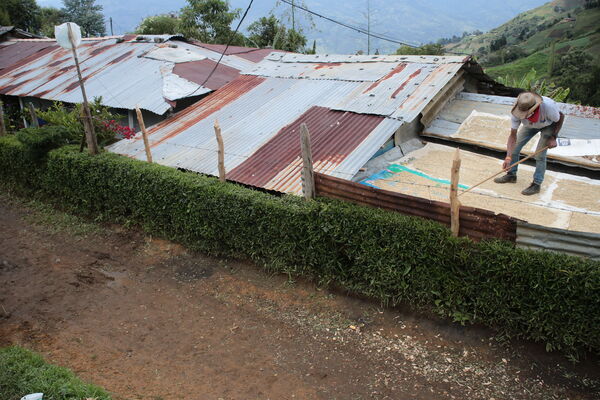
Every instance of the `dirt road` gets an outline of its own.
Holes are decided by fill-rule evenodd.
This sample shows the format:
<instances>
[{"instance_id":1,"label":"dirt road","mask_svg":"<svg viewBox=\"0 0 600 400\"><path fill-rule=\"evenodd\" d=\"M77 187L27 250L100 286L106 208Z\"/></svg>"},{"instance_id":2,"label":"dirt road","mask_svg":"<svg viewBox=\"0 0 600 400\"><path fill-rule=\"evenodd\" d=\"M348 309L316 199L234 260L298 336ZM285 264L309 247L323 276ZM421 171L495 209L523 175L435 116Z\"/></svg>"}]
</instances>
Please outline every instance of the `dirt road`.
<instances>
[{"instance_id":1,"label":"dirt road","mask_svg":"<svg viewBox=\"0 0 600 400\"><path fill-rule=\"evenodd\" d=\"M0 198L0 346L16 344L36 350L52 362L72 369L84 379L105 387L118 399L162 400L179 399L548 399L556 398L591 399L597 395L599 373L593 368L597 360L573 366L558 355L547 355L536 346L519 344L498 346L490 331L457 325L399 310L385 310L376 304L325 290L306 282L290 282L286 277L269 275L248 262L215 259L188 252L179 245L144 235L138 230L96 224L3 194Z\"/></svg>"}]
</instances>

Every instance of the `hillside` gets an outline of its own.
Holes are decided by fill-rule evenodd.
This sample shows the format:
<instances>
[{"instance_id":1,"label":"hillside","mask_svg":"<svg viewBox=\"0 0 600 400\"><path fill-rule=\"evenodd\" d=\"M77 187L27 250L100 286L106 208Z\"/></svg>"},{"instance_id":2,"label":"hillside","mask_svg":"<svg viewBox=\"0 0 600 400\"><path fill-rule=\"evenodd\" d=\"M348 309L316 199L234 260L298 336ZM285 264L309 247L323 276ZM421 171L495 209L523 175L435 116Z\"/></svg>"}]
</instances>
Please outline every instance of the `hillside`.
<instances>
[{"instance_id":1,"label":"hillside","mask_svg":"<svg viewBox=\"0 0 600 400\"><path fill-rule=\"evenodd\" d=\"M576 52L578 48L590 57L589 65L600 65L600 7L584 8L586 0L554 0L539 7L523 13L504 24L483 34L464 37L459 42L447 44L444 49L451 52L474 54L491 77L519 80L534 68L537 73L536 79L545 79L564 86L571 81L565 74L565 68L557 72L561 62L567 54L581 58L581 54ZM580 94L573 87L571 100L586 101L590 94ZM577 73L572 67L572 73Z\"/></svg>"},{"instance_id":2,"label":"hillside","mask_svg":"<svg viewBox=\"0 0 600 400\"><path fill-rule=\"evenodd\" d=\"M449 2L445 0L424 0L417 2L405 0L391 1L381 0L370 0L371 12L371 31L391 37L416 43L426 43L435 39L478 29L484 31L492 28L523 11L542 4L545 0L488 0L485 7L481 7L479 0L465 0L458 2ZM186 4L185 0L162 1L156 0L96 0L103 8L106 19L113 17L114 34L123 34L134 30L144 17L169 12L175 12ZM364 35L315 17L314 21L315 27L305 32L310 43L316 39L318 52L352 54L359 50L367 51L367 41ZM322 1L318 0L298 0L298 4L304 4L310 9L327 16L355 26L367 27L367 0ZM291 7L275 0L254 2L242 28L273 11L278 17L288 13ZM393 53L398 48L396 44L374 39L371 44L372 52L378 49L383 53ZM246 9L249 0L228 0L233 8ZM62 7L62 0L38 0L40 4ZM297 9L295 17L307 29L306 15Z\"/></svg>"},{"instance_id":3,"label":"hillside","mask_svg":"<svg viewBox=\"0 0 600 400\"><path fill-rule=\"evenodd\" d=\"M501 26L483 34L474 36L467 36L457 43L452 43L445 46L446 50L453 52L473 54L477 56L482 64L488 67L487 71L492 75L498 76L516 69L520 73L529 71L534 66L539 73L546 74L553 41L555 54L563 54L575 47L581 48L596 58L600 57L600 8L582 9L586 0L554 0L532 10L524 12ZM494 51L494 42L502 41L502 37L506 38L506 44Z\"/></svg>"}]
</instances>

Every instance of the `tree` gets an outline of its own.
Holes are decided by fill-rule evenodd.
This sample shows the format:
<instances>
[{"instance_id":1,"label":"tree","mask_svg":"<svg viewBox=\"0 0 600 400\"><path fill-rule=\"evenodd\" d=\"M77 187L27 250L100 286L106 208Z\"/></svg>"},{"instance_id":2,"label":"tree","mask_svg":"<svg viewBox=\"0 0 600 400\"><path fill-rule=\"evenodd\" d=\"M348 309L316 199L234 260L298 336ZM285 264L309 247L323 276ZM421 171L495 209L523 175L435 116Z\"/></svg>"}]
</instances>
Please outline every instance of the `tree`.
<instances>
[{"instance_id":1,"label":"tree","mask_svg":"<svg viewBox=\"0 0 600 400\"><path fill-rule=\"evenodd\" d=\"M170 14L163 14L161 15L151 16L144 19L142 21L136 29L135 33L140 34L145 34L150 35L154 34L158 35L163 34L176 34L180 32L180 19L176 15Z\"/></svg>"},{"instance_id":2,"label":"tree","mask_svg":"<svg viewBox=\"0 0 600 400\"><path fill-rule=\"evenodd\" d=\"M600 65L594 61L593 57L580 48L572 48L555 62L554 70L552 72L551 78L557 85L571 88L571 93L570 98L587 105L600 106Z\"/></svg>"},{"instance_id":3,"label":"tree","mask_svg":"<svg viewBox=\"0 0 600 400\"><path fill-rule=\"evenodd\" d=\"M499 50L505 46L507 45L507 41L506 37L503 35L499 38L491 41L490 46L490 51L493 52Z\"/></svg>"},{"instance_id":4,"label":"tree","mask_svg":"<svg viewBox=\"0 0 600 400\"><path fill-rule=\"evenodd\" d=\"M247 30L249 34L248 39L257 47L263 48L266 47L273 47L277 44L276 41L283 31L284 36L286 29L273 14L272 14L267 17L262 17L248 26Z\"/></svg>"},{"instance_id":5,"label":"tree","mask_svg":"<svg viewBox=\"0 0 600 400\"><path fill-rule=\"evenodd\" d=\"M45 36L50 37L54 37L54 29L56 25L60 25L61 23L66 22L66 17L63 12L59 9L52 7L42 7L40 10L40 18L41 24L40 33Z\"/></svg>"},{"instance_id":6,"label":"tree","mask_svg":"<svg viewBox=\"0 0 600 400\"><path fill-rule=\"evenodd\" d=\"M102 6L94 4L96 0L63 0L64 7L61 10L65 17L69 22L73 22L81 26L82 34L87 37L94 36L102 36L106 34L104 19L102 12Z\"/></svg>"},{"instance_id":7,"label":"tree","mask_svg":"<svg viewBox=\"0 0 600 400\"><path fill-rule=\"evenodd\" d=\"M24 30L34 33L39 32L40 26L40 9L35 0L3 0L0 4L0 17L3 25L11 25Z\"/></svg>"},{"instance_id":8,"label":"tree","mask_svg":"<svg viewBox=\"0 0 600 400\"><path fill-rule=\"evenodd\" d=\"M267 17L262 17L258 20L252 23L248 28L249 36L249 40L255 45L262 48L266 47L293 52L308 52L311 50L305 48L307 41L306 37L300 32L293 29L288 29L272 14Z\"/></svg>"},{"instance_id":9,"label":"tree","mask_svg":"<svg viewBox=\"0 0 600 400\"><path fill-rule=\"evenodd\" d=\"M405 45L401 46L396 52L397 55L444 55L444 50L442 45L438 43L435 44L431 43L418 47L412 47Z\"/></svg>"},{"instance_id":10,"label":"tree","mask_svg":"<svg viewBox=\"0 0 600 400\"><path fill-rule=\"evenodd\" d=\"M185 37L194 38L206 43L212 43L227 44L231 39L231 44L236 45L244 45L244 36L238 33L234 37L231 27L232 22L241 14L239 9L230 10L229 2L225 0L188 0L188 5L181 9L181 23L180 28Z\"/></svg>"},{"instance_id":11,"label":"tree","mask_svg":"<svg viewBox=\"0 0 600 400\"><path fill-rule=\"evenodd\" d=\"M281 46L281 50L293 52L303 52L306 44L306 37L299 31L290 28L287 32L283 46Z\"/></svg>"}]
</instances>

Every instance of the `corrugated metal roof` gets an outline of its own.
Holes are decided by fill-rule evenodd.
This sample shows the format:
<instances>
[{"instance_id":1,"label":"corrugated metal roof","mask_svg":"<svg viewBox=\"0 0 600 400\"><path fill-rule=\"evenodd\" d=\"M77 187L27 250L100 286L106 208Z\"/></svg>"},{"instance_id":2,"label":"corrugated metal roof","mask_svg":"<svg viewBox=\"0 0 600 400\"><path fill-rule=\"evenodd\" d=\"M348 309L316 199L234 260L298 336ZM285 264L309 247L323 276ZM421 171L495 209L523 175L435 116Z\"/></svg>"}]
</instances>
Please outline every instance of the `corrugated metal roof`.
<instances>
[{"instance_id":1,"label":"corrugated metal roof","mask_svg":"<svg viewBox=\"0 0 600 400\"><path fill-rule=\"evenodd\" d=\"M266 59L273 61L296 63L377 63L386 62L397 63L401 62L414 63L425 63L442 64L455 63L462 64L469 60L471 56L431 56L425 55L421 56L413 55L337 55L335 54L331 55L327 54L313 55L290 53L282 53L271 53Z\"/></svg>"},{"instance_id":2,"label":"corrugated metal roof","mask_svg":"<svg viewBox=\"0 0 600 400\"><path fill-rule=\"evenodd\" d=\"M15 41L11 40L11 41L0 42L0 74L2 70L11 66L35 54L44 50L49 47L56 46L55 42L22 41Z\"/></svg>"},{"instance_id":3,"label":"corrugated metal roof","mask_svg":"<svg viewBox=\"0 0 600 400\"><path fill-rule=\"evenodd\" d=\"M14 26L0 26L0 35L11 31L14 29Z\"/></svg>"},{"instance_id":4,"label":"corrugated metal roof","mask_svg":"<svg viewBox=\"0 0 600 400\"><path fill-rule=\"evenodd\" d=\"M461 57L395 56L313 56L272 53L254 68L190 108L151 129L149 137L155 162L217 176L217 146L213 126L215 120L219 119L225 146L225 165L228 179L277 191L299 193L301 189L300 171L301 163L298 127L303 122L307 122L312 139L314 170L350 180L405 121L411 121L462 67L465 59ZM143 144L139 138L132 141L122 141L112 146L111 151L145 160Z\"/></svg>"},{"instance_id":5,"label":"corrugated metal roof","mask_svg":"<svg viewBox=\"0 0 600 400\"><path fill-rule=\"evenodd\" d=\"M332 108L336 110L385 116L410 122L416 118L434 96L454 77L463 66L466 59L462 57L426 56L363 56L272 54L245 74L269 77L296 79L351 81L364 83L362 91L343 99Z\"/></svg>"},{"instance_id":6,"label":"corrugated metal roof","mask_svg":"<svg viewBox=\"0 0 600 400\"><path fill-rule=\"evenodd\" d=\"M181 41L169 42L171 35L145 35L141 41L134 35L118 38L126 40L120 43L115 39L85 40L78 50L81 68L89 98L102 97L103 104L114 108L134 109L136 105L158 114L164 114L171 106L169 101L202 94L217 89L237 76L239 71L253 67L254 63L246 59L233 55L223 57L220 66L205 87L200 86L220 57L218 52ZM71 53L57 46L54 41L12 41L10 45L2 44L0 51L2 62L8 64L0 73L0 93L17 96L27 96L73 103L78 103L82 101ZM173 75L173 69L180 64L188 64L178 68Z\"/></svg>"},{"instance_id":7,"label":"corrugated metal roof","mask_svg":"<svg viewBox=\"0 0 600 400\"><path fill-rule=\"evenodd\" d=\"M236 69L223 64L217 64L216 62L209 59L205 59L200 61L194 61L177 63L172 71L176 74L200 85L204 84L204 86L212 90L218 89L235 79L239 75L239 71ZM206 81L206 77L210 75L210 79Z\"/></svg>"},{"instance_id":8,"label":"corrugated metal roof","mask_svg":"<svg viewBox=\"0 0 600 400\"><path fill-rule=\"evenodd\" d=\"M271 54L284 54L284 51L278 51L274 52L270 49L251 48L236 46L229 46L218 44L207 44L195 41L192 41L196 45L208 49L221 54L227 49L224 55L234 55L249 61L256 63L262 60Z\"/></svg>"},{"instance_id":9,"label":"corrugated metal roof","mask_svg":"<svg viewBox=\"0 0 600 400\"><path fill-rule=\"evenodd\" d=\"M325 173L334 171L345 158L381 123L384 118L379 116L333 111L327 108L314 106L310 108L294 121L284 127L249 157L227 175L229 179L250 185L283 192L301 192L300 180L302 163L300 143L300 125L305 122L310 132L312 155L315 171Z\"/></svg>"},{"instance_id":10,"label":"corrugated metal roof","mask_svg":"<svg viewBox=\"0 0 600 400\"><path fill-rule=\"evenodd\" d=\"M299 160L299 139L289 139L301 122L307 122L313 138L315 170L350 179L403 122L378 116L332 111L329 107L360 89L362 84L357 82L300 80L256 77L242 75L234 81L172 118L156 125L148 131L154 162L213 175L217 174L217 146L213 125L215 120L219 120L225 145L225 164L229 179L284 192L300 192ZM130 141L123 140L110 147L111 151L145 160L143 144L139 139Z\"/></svg>"}]
</instances>

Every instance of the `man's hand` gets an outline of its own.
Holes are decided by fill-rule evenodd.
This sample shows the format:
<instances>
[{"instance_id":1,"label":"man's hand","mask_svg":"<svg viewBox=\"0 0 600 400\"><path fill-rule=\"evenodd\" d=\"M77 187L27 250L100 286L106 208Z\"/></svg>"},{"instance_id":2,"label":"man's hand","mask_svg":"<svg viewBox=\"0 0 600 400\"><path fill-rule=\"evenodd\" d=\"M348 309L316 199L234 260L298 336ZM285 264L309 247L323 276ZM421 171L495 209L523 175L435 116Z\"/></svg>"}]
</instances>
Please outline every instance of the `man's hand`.
<instances>
[{"instance_id":1,"label":"man's hand","mask_svg":"<svg viewBox=\"0 0 600 400\"><path fill-rule=\"evenodd\" d=\"M506 170L511 166L512 162L512 158L510 157L506 157L503 163L502 168L504 170Z\"/></svg>"},{"instance_id":2,"label":"man's hand","mask_svg":"<svg viewBox=\"0 0 600 400\"><path fill-rule=\"evenodd\" d=\"M548 139L547 144L548 148L553 148L557 147L557 141L555 137L553 136L552 136Z\"/></svg>"}]
</instances>

